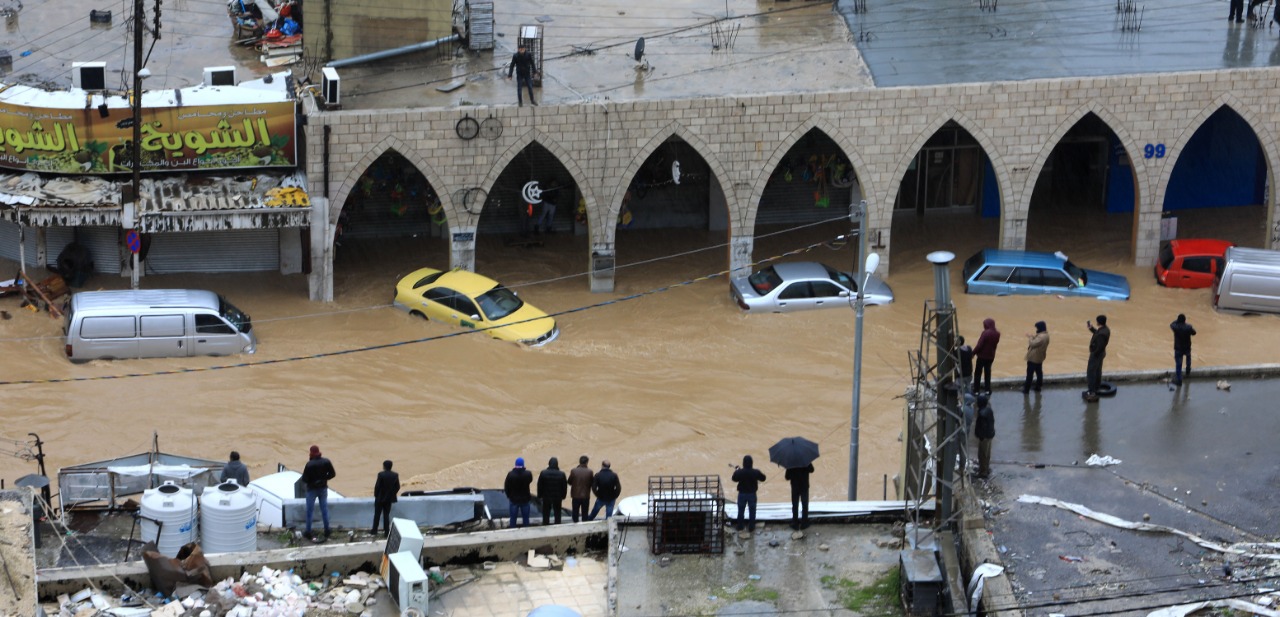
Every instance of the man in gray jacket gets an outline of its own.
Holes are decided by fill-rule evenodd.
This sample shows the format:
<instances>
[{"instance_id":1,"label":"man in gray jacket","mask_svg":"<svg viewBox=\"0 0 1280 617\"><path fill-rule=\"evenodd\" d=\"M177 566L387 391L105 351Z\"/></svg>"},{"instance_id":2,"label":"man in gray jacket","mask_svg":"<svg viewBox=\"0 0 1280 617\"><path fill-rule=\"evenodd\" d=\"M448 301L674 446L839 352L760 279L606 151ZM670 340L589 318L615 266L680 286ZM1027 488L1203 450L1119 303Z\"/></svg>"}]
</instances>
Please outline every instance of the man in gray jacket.
<instances>
[{"instance_id":1,"label":"man in gray jacket","mask_svg":"<svg viewBox=\"0 0 1280 617\"><path fill-rule=\"evenodd\" d=\"M219 479L220 483L230 480L235 480L239 486L248 486L250 479L249 471L246 466L241 461L239 451L231 451L229 456L230 460L225 464Z\"/></svg>"}]
</instances>

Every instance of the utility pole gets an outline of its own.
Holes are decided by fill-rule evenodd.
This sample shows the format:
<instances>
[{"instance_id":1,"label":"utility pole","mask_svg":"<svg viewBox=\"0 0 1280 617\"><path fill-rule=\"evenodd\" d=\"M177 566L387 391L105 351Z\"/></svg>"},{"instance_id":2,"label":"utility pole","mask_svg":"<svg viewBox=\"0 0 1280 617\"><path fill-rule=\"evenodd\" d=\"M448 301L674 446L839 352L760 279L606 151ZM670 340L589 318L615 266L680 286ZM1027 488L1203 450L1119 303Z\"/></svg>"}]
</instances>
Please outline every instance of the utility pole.
<instances>
[{"instance_id":1,"label":"utility pole","mask_svg":"<svg viewBox=\"0 0 1280 617\"><path fill-rule=\"evenodd\" d=\"M141 135L142 97L143 39L145 10L143 0L134 0L134 17L133 21L134 41L132 107L133 125L133 132L131 153L132 175L132 204L134 216L133 226L137 226L141 212L141 149L140 145ZM140 261L138 252L132 252L131 289L139 289Z\"/></svg>"}]
</instances>

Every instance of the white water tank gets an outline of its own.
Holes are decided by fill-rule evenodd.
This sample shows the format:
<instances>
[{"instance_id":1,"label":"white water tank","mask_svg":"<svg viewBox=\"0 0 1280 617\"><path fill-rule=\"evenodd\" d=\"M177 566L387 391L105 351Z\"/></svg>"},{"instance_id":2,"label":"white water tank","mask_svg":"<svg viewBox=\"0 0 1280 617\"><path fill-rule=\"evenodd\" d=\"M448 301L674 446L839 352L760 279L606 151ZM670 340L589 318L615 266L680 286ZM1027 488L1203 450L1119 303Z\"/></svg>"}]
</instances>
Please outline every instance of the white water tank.
<instances>
[{"instance_id":1,"label":"white water tank","mask_svg":"<svg viewBox=\"0 0 1280 617\"><path fill-rule=\"evenodd\" d=\"M253 488L240 486L233 479L213 487L208 487L200 498L201 512L201 547L205 553L219 553L253 551L257 550L257 507Z\"/></svg>"},{"instance_id":2,"label":"white water tank","mask_svg":"<svg viewBox=\"0 0 1280 617\"><path fill-rule=\"evenodd\" d=\"M143 542L154 541L160 553L168 557L175 557L183 545L194 541L198 538L197 503L193 490L177 486L170 480L156 488L147 490L143 494L141 506L142 523L141 528Z\"/></svg>"}]
</instances>

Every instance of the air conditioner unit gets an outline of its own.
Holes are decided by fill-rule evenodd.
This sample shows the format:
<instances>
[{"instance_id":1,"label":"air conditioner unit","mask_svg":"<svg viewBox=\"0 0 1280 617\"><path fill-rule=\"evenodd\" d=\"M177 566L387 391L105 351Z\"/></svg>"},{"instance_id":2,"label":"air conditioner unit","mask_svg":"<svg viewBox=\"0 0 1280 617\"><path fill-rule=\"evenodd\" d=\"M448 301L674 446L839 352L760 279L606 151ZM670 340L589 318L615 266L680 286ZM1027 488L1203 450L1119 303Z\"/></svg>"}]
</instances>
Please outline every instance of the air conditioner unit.
<instances>
[{"instance_id":1,"label":"air conditioner unit","mask_svg":"<svg viewBox=\"0 0 1280 617\"><path fill-rule=\"evenodd\" d=\"M406 551L393 554L390 558L390 572L386 578L388 590L402 615L416 613L427 616L429 591L428 576L421 567L416 557Z\"/></svg>"},{"instance_id":2,"label":"air conditioner unit","mask_svg":"<svg viewBox=\"0 0 1280 617\"><path fill-rule=\"evenodd\" d=\"M204 77L203 82L205 86L236 86L236 68L233 66L222 66L220 67L208 67L204 68L203 73Z\"/></svg>"},{"instance_id":3,"label":"air conditioner unit","mask_svg":"<svg viewBox=\"0 0 1280 617\"><path fill-rule=\"evenodd\" d=\"M393 518L381 562L381 573L384 578L388 575L389 557L400 552L409 552L415 560L420 558L424 540L420 530L413 519Z\"/></svg>"},{"instance_id":4,"label":"air conditioner unit","mask_svg":"<svg viewBox=\"0 0 1280 617\"><path fill-rule=\"evenodd\" d=\"M72 62L72 71L73 86L85 90L106 90L106 62Z\"/></svg>"},{"instance_id":5,"label":"air conditioner unit","mask_svg":"<svg viewBox=\"0 0 1280 617\"><path fill-rule=\"evenodd\" d=\"M334 67L322 67L322 95L324 104L328 108L336 108L340 107L340 79L338 73Z\"/></svg>"}]
</instances>

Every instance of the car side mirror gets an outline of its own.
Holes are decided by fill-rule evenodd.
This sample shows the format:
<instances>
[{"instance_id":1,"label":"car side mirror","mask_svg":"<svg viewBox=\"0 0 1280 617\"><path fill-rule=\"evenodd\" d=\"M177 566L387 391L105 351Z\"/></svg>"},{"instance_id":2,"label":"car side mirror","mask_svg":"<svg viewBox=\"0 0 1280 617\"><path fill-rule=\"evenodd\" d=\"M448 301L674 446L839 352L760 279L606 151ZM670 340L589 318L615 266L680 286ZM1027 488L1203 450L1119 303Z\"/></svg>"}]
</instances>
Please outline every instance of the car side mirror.
<instances>
[{"instance_id":1,"label":"car side mirror","mask_svg":"<svg viewBox=\"0 0 1280 617\"><path fill-rule=\"evenodd\" d=\"M846 298L850 297L852 295L850 291L845 290L838 293L839 297Z\"/></svg>"},{"instance_id":2,"label":"car side mirror","mask_svg":"<svg viewBox=\"0 0 1280 617\"><path fill-rule=\"evenodd\" d=\"M474 314L469 317L473 321L481 321L481 317L477 314Z\"/></svg>"}]
</instances>

